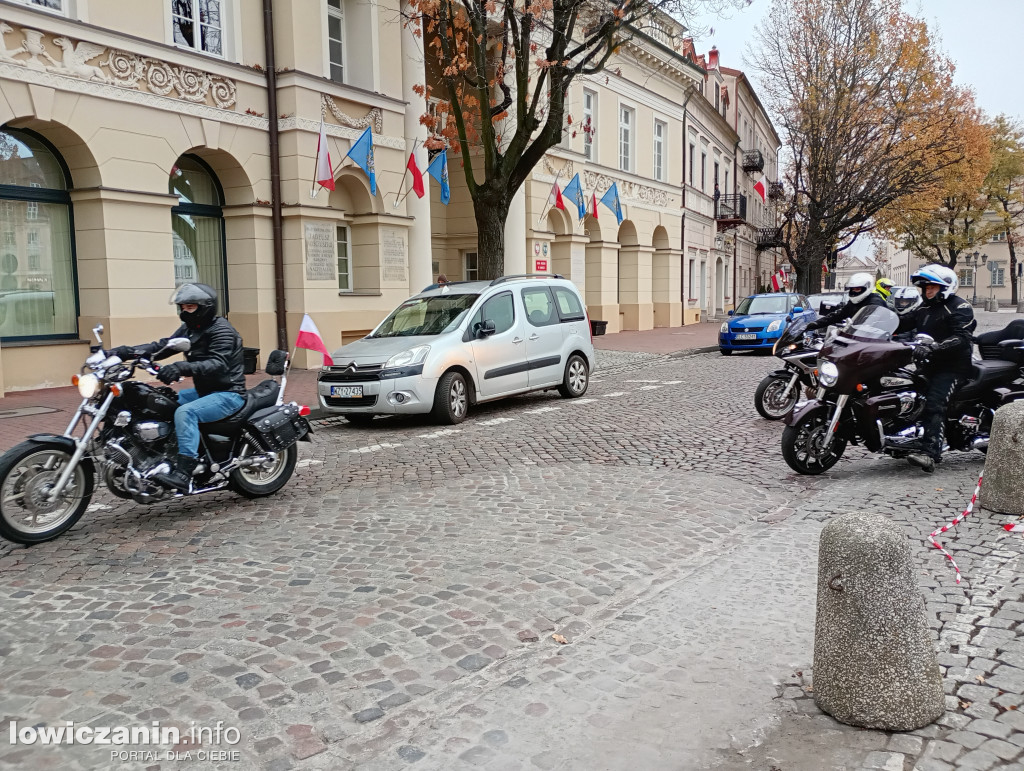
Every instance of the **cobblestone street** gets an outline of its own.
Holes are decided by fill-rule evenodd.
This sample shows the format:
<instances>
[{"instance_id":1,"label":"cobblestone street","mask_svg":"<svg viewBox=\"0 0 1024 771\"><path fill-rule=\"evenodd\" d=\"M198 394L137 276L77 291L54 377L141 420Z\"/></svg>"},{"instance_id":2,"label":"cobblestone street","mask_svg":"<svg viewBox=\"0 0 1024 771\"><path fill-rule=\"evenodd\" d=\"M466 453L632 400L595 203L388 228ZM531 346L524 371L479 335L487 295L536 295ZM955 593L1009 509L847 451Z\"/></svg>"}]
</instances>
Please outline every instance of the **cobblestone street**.
<instances>
[{"instance_id":1,"label":"cobblestone street","mask_svg":"<svg viewBox=\"0 0 1024 771\"><path fill-rule=\"evenodd\" d=\"M478 407L462 425L441 428L424 419L390 418L357 427L337 418L318 422L312 444L302 444L296 476L278 496L258 502L223 493L146 509L101 492L80 524L56 541L29 548L0 543L0 727L77 724L99 726L233 726L241 741L201 749L239 751L239 761L180 761L112 758L109 747L0 744L0 763L24 769L496 769L889 769L1021 769L1024 755L1024 644L1017 634L1024 617L1024 542L1001 529L1004 518L978 511L942 540L964 572L963 584L925 537L962 510L974 489L985 456L950 452L933 476L857 448L821 477L799 477L781 460L781 424L758 419L751 397L774 358L709 354L679 356L603 351L589 393L574 401L549 392ZM907 734L862 731L838 724L813 706L812 655L818 533L833 515L852 510L881 511L904 528L915 552L945 675L948 711L938 724Z\"/></svg>"}]
</instances>

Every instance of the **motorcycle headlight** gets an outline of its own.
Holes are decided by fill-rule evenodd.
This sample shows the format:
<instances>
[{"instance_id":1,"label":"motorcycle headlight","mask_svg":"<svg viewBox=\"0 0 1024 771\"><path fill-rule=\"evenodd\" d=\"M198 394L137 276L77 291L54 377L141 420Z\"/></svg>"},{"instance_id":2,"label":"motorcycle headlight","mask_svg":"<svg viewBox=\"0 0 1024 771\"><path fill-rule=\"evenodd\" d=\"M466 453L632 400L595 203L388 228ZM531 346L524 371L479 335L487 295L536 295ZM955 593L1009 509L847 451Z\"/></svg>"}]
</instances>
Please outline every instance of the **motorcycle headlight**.
<instances>
[{"instance_id":1,"label":"motorcycle headlight","mask_svg":"<svg viewBox=\"0 0 1024 771\"><path fill-rule=\"evenodd\" d=\"M81 396L86 399L93 398L98 392L100 388L100 380L95 374L89 373L84 375L76 376L77 380L75 383Z\"/></svg>"},{"instance_id":2,"label":"motorcycle headlight","mask_svg":"<svg viewBox=\"0 0 1024 771\"><path fill-rule=\"evenodd\" d=\"M723 323L720 328L720 333L723 334L728 333L729 329L728 322L723 322Z\"/></svg>"},{"instance_id":3,"label":"motorcycle headlight","mask_svg":"<svg viewBox=\"0 0 1024 771\"><path fill-rule=\"evenodd\" d=\"M831 387L835 385L839 377L839 371L837 366L831 361L823 361L819 367L819 383L825 387Z\"/></svg>"},{"instance_id":4,"label":"motorcycle headlight","mask_svg":"<svg viewBox=\"0 0 1024 771\"><path fill-rule=\"evenodd\" d=\"M392 356L385 364L385 368L402 367L410 366L422 363L425 359L430 349L430 345L420 345Z\"/></svg>"},{"instance_id":5,"label":"motorcycle headlight","mask_svg":"<svg viewBox=\"0 0 1024 771\"><path fill-rule=\"evenodd\" d=\"M778 331L782 326L783 321L780 318L771 322L768 326L766 330L769 333Z\"/></svg>"}]
</instances>

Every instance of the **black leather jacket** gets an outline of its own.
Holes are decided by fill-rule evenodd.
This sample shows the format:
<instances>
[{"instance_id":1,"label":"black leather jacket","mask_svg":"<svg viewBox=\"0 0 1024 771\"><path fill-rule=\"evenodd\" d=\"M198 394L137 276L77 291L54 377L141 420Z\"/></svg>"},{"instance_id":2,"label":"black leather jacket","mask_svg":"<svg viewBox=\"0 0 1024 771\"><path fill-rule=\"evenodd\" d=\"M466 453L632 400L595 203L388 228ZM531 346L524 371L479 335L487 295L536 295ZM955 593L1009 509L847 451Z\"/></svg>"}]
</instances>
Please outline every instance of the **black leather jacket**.
<instances>
[{"instance_id":1,"label":"black leather jacket","mask_svg":"<svg viewBox=\"0 0 1024 771\"><path fill-rule=\"evenodd\" d=\"M884 299L877 293L871 292L868 297L859 303L848 301L842 306L828 314L820 317L809 325L807 329L824 329L832 325L840 324L853 316L860 310L866 307L877 306L888 307Z\"/></svg>"},{"instance_id":2,"label":"black leather jacket","mask_svg":"<svg viewBox=\"0 0 1024 771\"><path fill-rule=\"evenodd\" d=\"M210 324L197 327L180 326L170 337L187 337L191 343L191 348L185 355L194 386L199 396L226 391L245 395L246 387L244 372L242 339L232 325L223 317L215 317ZM151 356L166 345L168 337L151 343L135 346L135 350ZM175 354L171 352L156 358L165 358Z\"/></svg>"},{"instance_id":3,"label":"black leather jacket","mask_svg":"<svg viewBox=\"0 0 1024 771\"><path fill-rule=\"evenodd\" d=\"M972 307L970 303L954 294L945 300L923 305L901 323L900 331L912 331L930 335L936 342L925 368L929 370L945 370L965 374L971 370L972 334L977 326Z\"/></svg>"}]
</instances>

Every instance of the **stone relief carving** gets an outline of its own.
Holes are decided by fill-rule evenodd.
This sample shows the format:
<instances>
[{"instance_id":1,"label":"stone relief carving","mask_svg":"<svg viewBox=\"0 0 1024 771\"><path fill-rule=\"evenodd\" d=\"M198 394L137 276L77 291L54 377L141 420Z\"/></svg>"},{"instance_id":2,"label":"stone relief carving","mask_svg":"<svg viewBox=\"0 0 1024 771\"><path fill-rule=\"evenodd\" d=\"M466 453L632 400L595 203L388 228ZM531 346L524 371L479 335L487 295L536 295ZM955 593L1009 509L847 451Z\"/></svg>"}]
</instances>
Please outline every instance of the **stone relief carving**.
<instances>
[{"instance_id":1,"label":"stone relief carving","mask_svg":"<svg viewBox=\"0 0 1024 771\"><path fill-rule=\"evenodd\" d=\"M328 111L335 117L341 125L355 129L364 129L368 126L372 126L374 133L380 134L383 130L383 114L381 109L377 107L373 108L362 118L353 118L342 111L331 96L322 93L321 116L325 118Z\"/></svg>"},{"instance_id":2,"label":"stone relief carving","mask_svg":"<svg viewBox=\"0 0 1024 771\"><path fill-rule=\"evenodd\" d=\"M19 29L24 38L19 49L6 49L5 35L16 31L11 25L0 21L0 61L20 64L30 69L141 90L164 96L176 92L178 97L194 103L206 104L209 95L218 109L232 108L236 102L236 86L232 80L197 70L114 49L87 41L75 41L66 37L55 37L52 42L63 51L61 62L54 59L46 49L44 33L26 28ZM96 64L88 64L106 53L107 57ZM28 58L15 58L20 54L26 54Z\"/></svg>"},{"instance_id":3,"label":"stone relief carving","mask_svg":"<svg viewBox=\"0 0 1024 771\"><path fill-rule=\"evenodd\" d=\"M617 180L606 175L591 171L584 171L584 186L590 189L607 189L612 183L616 183L621 198L629 198L642 201L659 206L664 206L668 204L669 195L667 191L654 188L629 181Z\"/></svg>"},{"instance_id":4,"label":"stone relief carving","mask_svg":"<svg viewBox=\"0 0 1024 771\"><path fill-rule=\"evenodd\" d=\"M573 170L573 161L569 160L564 163L564 164L561 170L561 176L568 181L572 179L574 173ZM555 169L549 156L545 155L543 158L544 167L547 172L558 177L559 173L559 170Z\"/></svg>"}]
</instances>

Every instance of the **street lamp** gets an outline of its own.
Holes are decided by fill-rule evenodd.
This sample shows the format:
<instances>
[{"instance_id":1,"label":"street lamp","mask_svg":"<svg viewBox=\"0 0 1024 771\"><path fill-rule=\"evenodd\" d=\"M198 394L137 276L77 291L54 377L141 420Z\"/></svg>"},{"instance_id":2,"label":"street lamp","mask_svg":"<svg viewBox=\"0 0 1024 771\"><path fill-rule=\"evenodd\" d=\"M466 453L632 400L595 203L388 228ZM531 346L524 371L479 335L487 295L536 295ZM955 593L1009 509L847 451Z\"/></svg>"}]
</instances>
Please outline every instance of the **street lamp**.
<instances>
[{"instance_id":1,"label":"street lamp","mask_svg":"<svg viewBox=\"0 0 1024 771\"><path fill-rule=\"evenodd\" d=\"M980 254L977 250L972 253L965 254L965 261L967 265L972 271L972 306L977 306L977 268L979 265L984 266L988 258L986 254Z\"/></svg>"}]
</instances>

